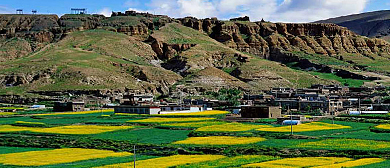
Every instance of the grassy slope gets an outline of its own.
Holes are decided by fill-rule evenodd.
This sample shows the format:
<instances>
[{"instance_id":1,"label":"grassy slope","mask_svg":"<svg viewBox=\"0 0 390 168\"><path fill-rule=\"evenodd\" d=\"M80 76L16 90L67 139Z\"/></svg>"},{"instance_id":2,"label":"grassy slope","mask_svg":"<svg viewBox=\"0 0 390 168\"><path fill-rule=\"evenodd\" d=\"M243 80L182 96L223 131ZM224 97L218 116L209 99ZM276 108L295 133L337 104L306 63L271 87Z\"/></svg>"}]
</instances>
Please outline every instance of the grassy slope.
<instances>
[{"instance_id":1,"label":"grassy slope","mask_svg":"<svg viewBox=\"0 0 390 168\"><path fill-rule=\"evenodd\" d=\"M334 83L338 83L337 81L329 80L319 79L308 73L300 71L294 70L281 64L277 63L239 52L224 45L207 36L208 35L187 27L176 24L169 24L153 34L154 37L169 44L197 44L196 46L179 54L179 55L187 60L190 67L189 71L194 73L194 75L184 79L188 80L200 77L198 71L207 67L212 67L210 66L218 67L229 73L236 69L242 70L243 77L257 78L253 76L261 76L266 78L252 80L248 84L252 86L254 90L261 89L268 89L272 87L283 86L293 86L306 87L315 84L321 83L325 84ZM236 57L233 57L236 53L249 58L249 62L243 63L238 62ZM212 68L209 73L207 68L206 70L202 70L202 74L212 74ZM219 55L223 55L221 59L216 59Z\"/></svg>"},{"instance_id":2,"label":"grassy slope","mask_svg":"<svg viewBox=\"0 0 390 168\"><path fill-rule=\"evenodd\" d=\"M40 72L49 69L55 73L48 81L41 81L28 85L6 89L1 89L0 93L4 93L8 91L21 92L28 90L65 90L72 89L76 90L85 89L116 88L127 87L136 89L141 87L133 76L126 71L130 68L135 68L150 72L149 76L153 77L154 73L163 74L166 79L173 80L181 78L174 73L163 69L152 66L149 62L155 55L150 46L126 35L102 30L89 30L71 33L58 43L52 44L46 47L42 50L29 56L14 60L0 63L0 74L8 74L12 73L19 74L28 74L32 72ZM121 64L125 66L118 66Z\"/></svg>"}]
</instances>

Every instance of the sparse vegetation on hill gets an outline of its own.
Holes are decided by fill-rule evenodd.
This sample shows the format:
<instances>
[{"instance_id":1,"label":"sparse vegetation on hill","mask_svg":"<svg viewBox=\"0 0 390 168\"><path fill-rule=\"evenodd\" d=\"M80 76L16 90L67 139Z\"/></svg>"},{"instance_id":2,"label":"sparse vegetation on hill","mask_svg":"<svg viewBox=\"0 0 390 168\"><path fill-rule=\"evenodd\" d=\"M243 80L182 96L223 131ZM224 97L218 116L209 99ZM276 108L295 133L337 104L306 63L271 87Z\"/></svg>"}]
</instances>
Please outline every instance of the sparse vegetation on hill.
<instances>
[{"instance_id":1,"label":"sparse vegetation on hill","mask_svg":"<svg viewBox=\"0 0 390 168\"><path fill-rule=\"evenodd\" d=\"M381 40L358 36L347 29L333 24L290 24L263 22L235 21L220 21L216 19L198 19L189 17L178 19L173 19L166 16L133 13L123 14L116 13L112 18L99 15L65 15L59 18L48 15L37 16L7 15L0 17L5 24L0 25L0 29L6 30L8 24L21 27L14 34L6 32L8 38L0 42L0 72L1 94L21 94L33 97L38 96L28 92L47 91L84 90L130 90L165 95L176 91L177 86L188 88L196 93L222 87L238 88L246 92L259 92L275 87L305 87L315 84L345 84L359 86L369 82L373 85L377 82L386 84L386 80L378 80L369 73L388 74L389 44ZM12 19L32 21L29 25L19 24ZM295 62L299 70L283 65ZM19 31L27 28L31 26L35 33ZM330 71L342 71L342 73L332 73L337 76L324 75ZM39 21L40 16L45 22ZM352 79L348 80L349 75Z\"/></svg>"}]
</instances>

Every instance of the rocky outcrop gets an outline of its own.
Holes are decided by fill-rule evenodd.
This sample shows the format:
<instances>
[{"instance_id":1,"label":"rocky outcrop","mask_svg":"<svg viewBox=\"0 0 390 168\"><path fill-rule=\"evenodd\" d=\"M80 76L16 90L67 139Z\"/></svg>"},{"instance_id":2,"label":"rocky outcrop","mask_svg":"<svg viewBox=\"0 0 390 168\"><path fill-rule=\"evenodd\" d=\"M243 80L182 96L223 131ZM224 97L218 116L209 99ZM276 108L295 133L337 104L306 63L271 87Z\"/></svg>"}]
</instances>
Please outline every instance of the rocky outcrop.
<instances>
[{"instance_id":1,"label":"rocky outcrop","mask_svg":"<svg viewBox=\"0 0 390 168\"><path fill-rule=\"evenodd\" d=\"M67 32L72 31L83 30L94 29L100 26L101 26L101 22L105 17L102 15L82 15L66 14L61 17L58 22L61 27Z\"/></svg>"},{"instance_id":2,"label":"rocky outcrop","mask_svg":"<svg viewBox=\"0 0 390 168\"><path fill-rule=\"evenodd\" d=\"M139 24L141 25L131 26L122 26L117 29L117 32L123 33L129 35L147 35L148 33L148 29L146 25L145 25Z\"/></svg>"},{"instance_id":3,"label":"rocky outcrop","mask_svg":"<svg viewBox=\"0 0 390 168\"><path fill-rule=\"evenodd\" d=\"M217 18L208 18L201 20L198 19L193 17L184 17L186 18L181 18L177 19L182 25L193 28L194 29L201 31L203 31L209 34L213 32L213 28L220 22Z\"/></svg>"},{"instance_id":4,"label":"rocky outcrop","mask_svg":"<svg viewBox=\"0 0 390 168\"><path fill-rule=\"evenodd\" d=\"M37 81L46 82L50 79L51 75L55 74L53 69L48 69L40 72L32 72L25 74L11 74L0 77L0 85L7 86L16 86L29 84L33 83Z\"/></svg>"},{"instance_id":5,"label":"rocky outcrop","mask_svg":"<svg viewBox=\"0 0 390 168\"><path fill-rule=\"evenodd\" d=\"M390 45L383 40L366 38L359 36L345 28L335 24L317 23L318 24L308 23L299 24L293 23L280 23L258 22L245 22L239 21L235 22L217 21L210 22L210 18L201 20L191 17L179 19L182 24L200 31L211 32L209 36L233 49L267 58L276 48L291 52L296 51L302 51L309 54L319 54L333 56L348 53L360 54L368 56L372 54L388 53ZM207 22L207 26L203 25Z\"/></svg>"},{"instance_id":6,"label":"rocky outcrop","mask_svg":"<svg viewBox=\"0 0 390 168\"><path fill-rule=\"evenodd\" d=\"M151 35L147 41L151 43L151 46L153 50L161 60L167 60L171 59L177 55L179 53L183 51L185 51L191 48L192 47L196 46L196 44L169 44L152 36Z\"/></svg>"},{"instance_id":7,"label":"rocky outcrop","mask_svg":"<svg viewBox=\"0 0 390 168\"><path fill-rule=\"evenodd\" d=\"M35 41L41 42L53 42L55 35L61 32L60 27L57 22L58 18L56 15L10 15L4 14L6 15L0 15L0 36L4 38L8 38L19 37L28 38Z\"/></svg>"},{"instance_id":8,"label":"rocky outcrop","mask_svg":"<svg viewBox=\"0 0 390 168\"><path fill-rule=\"evenodd\" d=\"M242 17L234 18L230 19L230 21L250 21L250 18L247 16Z\"/></svg>"}]
</instances>

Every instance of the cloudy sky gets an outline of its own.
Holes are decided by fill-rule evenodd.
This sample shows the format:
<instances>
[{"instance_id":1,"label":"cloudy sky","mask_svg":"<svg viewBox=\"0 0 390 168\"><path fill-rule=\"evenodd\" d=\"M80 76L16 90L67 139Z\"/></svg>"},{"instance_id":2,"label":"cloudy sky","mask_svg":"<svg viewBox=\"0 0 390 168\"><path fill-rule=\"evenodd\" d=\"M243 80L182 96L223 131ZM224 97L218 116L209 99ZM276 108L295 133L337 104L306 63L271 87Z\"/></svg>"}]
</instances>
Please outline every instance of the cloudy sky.
<instances>
[{"instance_id":1,"label":"cloudy sky","mask_svg":"<svg viewBox=\"0 0 390 168\"><path fill-rule=\"evenodd\" d=\"M27 13L31 13L31 9L36 9L40 13L46 14L51 13L62 15L70 12L70 8L87 8L89 13L99 13L107 16L111 15L111 11L124 11L130 9L140 11L144 11L156 14L164 14L173 17L178 17L193 16L198 18L217 17L220 19L227 19L235 17L248 15L252 21L264 19L269 21L278 22L308 22L340 16L370 11L383 10L390 10L390 0L109 0L65 0L61 1L51 0L1 0L0 5L0 13L15 13L15 9L22 9Z\"/></svg>"}]
</instances>

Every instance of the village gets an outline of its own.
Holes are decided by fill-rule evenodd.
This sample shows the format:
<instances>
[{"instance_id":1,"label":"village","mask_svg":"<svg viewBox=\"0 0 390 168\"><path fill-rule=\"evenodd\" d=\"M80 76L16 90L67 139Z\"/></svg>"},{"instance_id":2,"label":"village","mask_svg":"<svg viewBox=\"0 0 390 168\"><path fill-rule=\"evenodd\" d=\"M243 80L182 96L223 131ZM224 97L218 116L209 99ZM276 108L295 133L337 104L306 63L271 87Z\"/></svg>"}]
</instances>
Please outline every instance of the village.
<instances>
[{"instance_id":1,"label":"village","mask_svg":"<svg viewBox=\"0 0 390 168\"><path fill-rule=\"evenodd\" d=\"M178 97L169 101L165 99L157 100L152 94L132 94L124 95L120 98L110 101L109 98L103 99L98 99L91 97L83 99L77 98L73 100L61 101L52 102L52 107L36 104L29 106L25 106L30 110L39 109L37 110L47 109L53 112L72 112L106 109L114 109L114 113L142 114L151 115L185 113L193 113L211 110L225 110L230 112L224 120L242 122L254 122L259 119L275 119L275 122L282 125L299 124L306 122L317 121L328 119L332 119L340 115L388 114L390 107L390 102L385 95L387 95L388 88L384 87L352 87L333 85L314 85L309 88L296 89L290 88L273 88L263 94L247 94L243 93L239 99L235 102L215 99L191 99L187 97ZM14 112L27 109L11 105L7 105L11 107L4 107L0 108L0 112Z\"/></svg>"}]
</instances>

